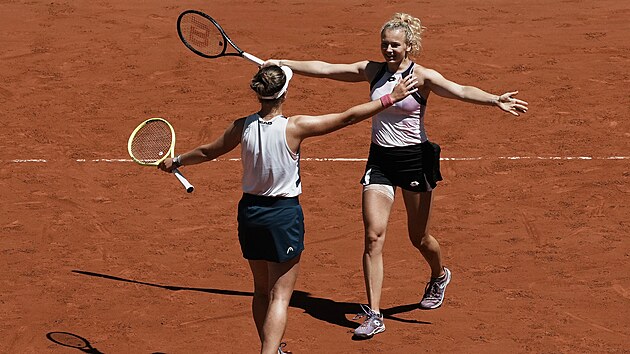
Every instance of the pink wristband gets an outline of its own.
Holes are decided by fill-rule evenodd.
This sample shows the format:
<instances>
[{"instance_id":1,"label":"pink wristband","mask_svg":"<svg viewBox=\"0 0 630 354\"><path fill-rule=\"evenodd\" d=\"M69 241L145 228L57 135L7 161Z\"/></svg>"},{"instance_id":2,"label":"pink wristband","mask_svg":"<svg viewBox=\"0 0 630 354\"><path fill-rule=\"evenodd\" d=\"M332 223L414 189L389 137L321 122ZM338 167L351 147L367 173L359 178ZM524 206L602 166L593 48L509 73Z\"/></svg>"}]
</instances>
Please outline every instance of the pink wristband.
<instances>
[{"instance_id":1,"label":"pink wristband","mask_svg":"<svg viewBox=\"0 0 630 354\"><path fill-rule=\"evenodd\" d=\"M392 100L391 94L387 94L379 98L384 108L387 108L393 105L394 103L393 98Z\"/></svg>"}]
</instances>

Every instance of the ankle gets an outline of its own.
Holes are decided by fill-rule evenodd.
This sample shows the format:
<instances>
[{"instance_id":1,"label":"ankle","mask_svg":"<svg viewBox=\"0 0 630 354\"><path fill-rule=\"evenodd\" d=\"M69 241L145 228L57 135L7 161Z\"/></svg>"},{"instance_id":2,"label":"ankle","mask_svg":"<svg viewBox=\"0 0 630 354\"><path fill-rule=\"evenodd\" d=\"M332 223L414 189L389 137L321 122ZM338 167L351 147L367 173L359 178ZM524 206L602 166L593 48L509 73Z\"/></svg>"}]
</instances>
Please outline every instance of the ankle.
<instances>
[{"instance_id":1,"label":"ankle","mask_svg":"<svg viewBox=\"0 0 630 354\"><path fill-rule=\"evenodd\" d=\"M446 275L446 270L445 272L444 268L443 266L438 276L432 276L432 279L435 280L439 280L443 279Z\"/></svg>"}]
</instances>

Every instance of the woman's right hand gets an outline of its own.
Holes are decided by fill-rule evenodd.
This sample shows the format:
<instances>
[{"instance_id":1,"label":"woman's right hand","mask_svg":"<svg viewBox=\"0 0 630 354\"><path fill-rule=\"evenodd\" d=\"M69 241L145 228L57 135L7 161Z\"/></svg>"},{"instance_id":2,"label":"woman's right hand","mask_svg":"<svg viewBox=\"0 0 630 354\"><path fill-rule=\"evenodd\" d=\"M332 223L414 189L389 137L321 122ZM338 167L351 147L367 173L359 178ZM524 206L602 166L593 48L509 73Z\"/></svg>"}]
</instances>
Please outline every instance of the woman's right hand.
<instances>
[{"instance_id":1,"label":"woman's right hand","mask_svg":"<svg viewBox=\"0 0 630 354\"><path fill-rule=\"evenodd\" d=\"M157 168L165 172L171 173L174 168L175 170L175 167L173 163L173 159L171 158L167 158L158 165Z\"/></svg>"},{"instance_id":2,"label":"woman's right hand","mask_svg":"<svg viewBox=\"0 0 630 354\"><path fill-rule=\"evenodd\" d=\"M391 97L394 102L398 102L410 95L414 93L418 90L417 86L418 82L415 75L409 75L398 82L391 93Z\"/></svg>"}]
</instances>

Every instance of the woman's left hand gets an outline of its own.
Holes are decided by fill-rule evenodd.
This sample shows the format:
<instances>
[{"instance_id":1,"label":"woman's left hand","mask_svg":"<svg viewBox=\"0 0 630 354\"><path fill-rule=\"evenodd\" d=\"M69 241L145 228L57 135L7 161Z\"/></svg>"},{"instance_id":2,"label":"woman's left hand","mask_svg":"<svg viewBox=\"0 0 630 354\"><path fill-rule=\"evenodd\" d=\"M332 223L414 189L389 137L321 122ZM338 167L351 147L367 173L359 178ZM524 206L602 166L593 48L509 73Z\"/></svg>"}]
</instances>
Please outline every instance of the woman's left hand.
<instances>
[{"instance_id":1,"label":"woman's left hand","mask_svg":"<svg viewBox=\"0 0 630 354\"><path fill-rule=\"evenodd\" d=\"M525 101L517 99L511 96L518 94L518 90L513 92L508 92L503 94L498 97L497 104L499 108L506 112L510 113L516 116L519 116L519 113L526 113L528 109L528 103Z\"/></svg>"}]
</instances>

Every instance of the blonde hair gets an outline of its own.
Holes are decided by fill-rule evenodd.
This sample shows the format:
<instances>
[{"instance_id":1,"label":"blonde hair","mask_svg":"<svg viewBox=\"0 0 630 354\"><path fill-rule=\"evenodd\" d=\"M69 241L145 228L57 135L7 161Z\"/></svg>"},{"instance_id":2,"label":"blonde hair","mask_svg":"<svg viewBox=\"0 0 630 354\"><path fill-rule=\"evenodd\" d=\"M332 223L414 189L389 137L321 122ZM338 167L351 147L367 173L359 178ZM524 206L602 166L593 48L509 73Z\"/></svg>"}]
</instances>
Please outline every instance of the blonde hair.
<instances>
[{"instance_id":1,"label":"blonde hair","mask_svg":"<svg viewBox=\"0 0 630 354\"><path fill-rule=\"evenodd\" d=\"M279 66L272 65L274 66L263 67L255 74L250 83L250 88L260 97L272 96L283 88L283 86L286 80L286 75Z\"/></svg>"},{"instance_id":2,"label":"blonde hair","mask_svg":"<svg viewBox=\"0 0 630 354\"><path fill-rule=\"evenodd\" d=\"M401 29L405 31L406 44L411 47L410 55L414 56L420 53L422 49L421 40L422 33L426 28L422 26L420 19L417 18L405 13L395 13L389 21L384 24L381 30L381 34L383 34L385 30Z\"/></svg>"}]
</instances>

